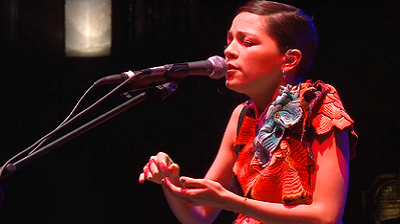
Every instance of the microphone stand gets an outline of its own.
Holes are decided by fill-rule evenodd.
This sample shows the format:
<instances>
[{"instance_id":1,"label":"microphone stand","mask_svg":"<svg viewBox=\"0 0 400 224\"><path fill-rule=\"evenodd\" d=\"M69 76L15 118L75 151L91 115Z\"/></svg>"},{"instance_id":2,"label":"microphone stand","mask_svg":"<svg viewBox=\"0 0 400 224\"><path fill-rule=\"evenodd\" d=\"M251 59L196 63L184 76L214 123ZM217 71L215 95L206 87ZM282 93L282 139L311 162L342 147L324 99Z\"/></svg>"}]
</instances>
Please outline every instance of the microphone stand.
<instances>
[{"instance_id":1,"label":"microphone stand","mask_svg":"<svg viewBox=\"0 0 400 224\"><path fill-rule=\"evenodd\" d=\"M147 99L151 96L154 95L158 97L162 100L174 92L177 88L177 84L174 82L169 82L150 89L156 91L143 92L133 97L128 94L129 100L115 107L109 111L88 122L81 126L48 144L40 148L33 153L13 163L9 163L5 168L5 174L4 179L9 177L22 167L32 162L38 158L46 154L69 141L82 134L99 125L121 113L130 108L142 102ZM0 195L0 205L1 201L2 195ZM0 194L2 193L0 187Z\"/></svg>"}]
</instances>

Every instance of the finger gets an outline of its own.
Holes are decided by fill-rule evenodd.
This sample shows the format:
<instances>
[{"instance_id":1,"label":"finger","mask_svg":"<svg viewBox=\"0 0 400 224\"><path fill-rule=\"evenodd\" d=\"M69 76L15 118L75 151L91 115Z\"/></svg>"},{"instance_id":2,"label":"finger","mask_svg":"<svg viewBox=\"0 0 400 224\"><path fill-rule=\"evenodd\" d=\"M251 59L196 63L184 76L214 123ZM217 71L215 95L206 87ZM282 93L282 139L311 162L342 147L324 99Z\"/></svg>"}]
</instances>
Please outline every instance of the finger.
<instances>
[{"instance_id":1,"label":"finger","mask_svg":"<svg viewBox=\"0 0 400 224\"><path fill-rule=\"evenodd\" d=\"M173 195L178 198L190 204L195 205L196 205L196 199L197 195L199 195L203 194L205 190L202 188L182 188L174 184L173 183L168 177L167 177L163 179L162 183L162 187L168 191Z\"/></svg>"},{"instance_id":2,"label":"finger","mask_svg":"<svg viewBox=\"0 0 400 224\"><path fill-rule=\"evenodd\" d=\"M149 164L149 170L153 175L157 175L159 173L159 169L157 165L156 166L156 161L154 159L150 159Z\"/></svg>"},{"instance_id":3,"label":"finger","mask_svg":"<svg viewBox=\"0 0 400 224\"><path fill-rule=\"evenodd\" d=\"M180 187L176 185L172 182L170 178L166 177L162 180L162 183L163 187L166 187L168 191L172 193L173 195L182 197L181 193L182 194L186 193L187 189L183 188Z\"/></svg>"},{"instance_id":4,"label":"finger","mask_svg":"<svg viewBox=\"0 0 400 224\"><path fill-rule=\"evenodd\" d=\"M141 173L139 176L139 183L144 183L144 182L146 179L144 173Z\"/></svg>"},{"instance_id":5,"label":"finger","mask_svg":"<svg viewBox=\"0 0 400 224\"><path fill-rule=\"evenodd\" d=\"M148 180L150 180L153 176L150 171L149 166L149 164L146 164L143 169L144 177Z\"/></svg>"},{"instance_id":6,"label":"finger","mask_svg":"<svg viewBox=\"0 0 400 224\"><path fill-rule=\"evenodd\" d=\"M158 162L159 167L165 172L167 171L169 165L173 163L172 159L166 154L162 152L159 152L156 157L156 159Z\"/></svg>"},{"instance_id":7,"label":"finger","mask_svg":"<svg viewBox=\"0 0 400 224\"><path fill-rule=\"evenodd\" d=\"M179 177L180 169L179 165L175 163L171 164L168 168L168 171L171 173L171 177L177 177L175 178Z\"/></svg>"},{"instance_id":8,"label":"finger","mask_svg":"<svg viewBox=\"0 0 400 224\"><path fill-rule=\"evenodd\" d=\"M188 177L181 176L179 180L182 185L186 187L193 188L204 188L205 186L204 180L202 179L196 179Z\"/></svg>"}]
</instances>

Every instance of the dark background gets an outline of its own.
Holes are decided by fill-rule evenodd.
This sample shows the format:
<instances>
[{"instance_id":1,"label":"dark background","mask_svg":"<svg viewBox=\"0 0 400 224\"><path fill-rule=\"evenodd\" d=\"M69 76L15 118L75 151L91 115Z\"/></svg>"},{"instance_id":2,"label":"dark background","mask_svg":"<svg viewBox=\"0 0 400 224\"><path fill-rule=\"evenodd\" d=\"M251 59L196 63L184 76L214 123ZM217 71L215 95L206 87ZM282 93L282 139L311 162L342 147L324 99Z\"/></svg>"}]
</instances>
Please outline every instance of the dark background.
<instances>
[{"instance_id":1,"label":"dark background","mask_svg":"<svg viewBox=\"0 0 400 224\"><path fill-rule=\"evenodd\" d=\"M159 151L166 151L182 167L182 174L198 178L203 177L214 158L231 112L240 101L238 97L224 88L224 80L212 80L206 77L188 77L179 84L178 91L162 102L145 102L60 147L21 169L10 178L2 182L5 197L0 218L3 224L16 223L64 223L79 222L102 223L135 223L146 218L146 223L178 223L169 209L159 186L151 183L139 184L137 178L148 158ZM113 1L113 44L111 56L102 58L66 58L64 52L64 1L31 0L27 1L3 0L1 4L1 66L0 99L2 106L0 117L0 162L2 163L52 130L65 118L83 93L94 81L103 76L170 63L203 60L213 55L222 55L227 31L238 7L247 1L233 0L229 1L171 0L129 0ZM395 173L398 168L399 151L394 143L400 137L398 133L398 93L396 87L398 71L399 35L398 6L386 4L358 4L347 1L331 3L320 1L294 1L282 1L294 5L313 16L320 38L320 43L314 67L309 76L314 80L321 79L337 88L347 111L356 122L355 129L360 138L357 148L357 155L351 163L351 175L349 195L343 223L373 223L367 213L362 210L362 196L378 174ZM112 87L107 86L94 90L88 97L87 104L108 92ZM216 223L230 223L231 214L225 212ZM16 17L9 9L13 3L18 3Z\"/></svg>"}]
</instances>

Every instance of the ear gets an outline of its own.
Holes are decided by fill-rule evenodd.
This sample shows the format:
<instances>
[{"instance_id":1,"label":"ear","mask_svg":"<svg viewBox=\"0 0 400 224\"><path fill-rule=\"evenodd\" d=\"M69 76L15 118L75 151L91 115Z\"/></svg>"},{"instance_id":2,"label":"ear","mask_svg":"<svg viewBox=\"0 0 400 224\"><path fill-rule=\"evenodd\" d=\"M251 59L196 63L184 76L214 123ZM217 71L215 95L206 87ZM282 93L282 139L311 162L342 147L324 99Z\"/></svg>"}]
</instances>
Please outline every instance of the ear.
<instances>
[{"instance_id":1,"label":"ear","mask_svg":"<svg viewBox=\"0 0 400 224\"><path fill-rule=\"evenodd\" d=\"M302 56L302 54L300 50L296 49L290 49L285 53L284 60L282 64L281 69L284 73L286 73L290 71L294 68L300 63Z\"/></svg>"}]
</instances>

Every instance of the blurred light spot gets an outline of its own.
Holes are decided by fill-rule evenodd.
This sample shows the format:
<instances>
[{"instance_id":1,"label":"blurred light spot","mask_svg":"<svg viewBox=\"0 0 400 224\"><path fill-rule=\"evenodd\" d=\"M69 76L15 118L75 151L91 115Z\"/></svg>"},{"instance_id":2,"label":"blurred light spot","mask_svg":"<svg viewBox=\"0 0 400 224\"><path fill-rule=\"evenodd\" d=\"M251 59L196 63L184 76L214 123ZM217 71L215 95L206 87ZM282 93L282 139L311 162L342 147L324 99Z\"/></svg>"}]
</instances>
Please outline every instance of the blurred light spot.
<instances>
[{"instance_id":1,"label":"blurred light spot","mask_svg":"<svg viewBox=\"0 0 400 224\"><path fill-rule=\"evenodd\" d=\"M111 0L65 0L65 51L67 57L98 57L110 55L111 49L112 30L111 25Z\"/></svg>"}]
</instances>

